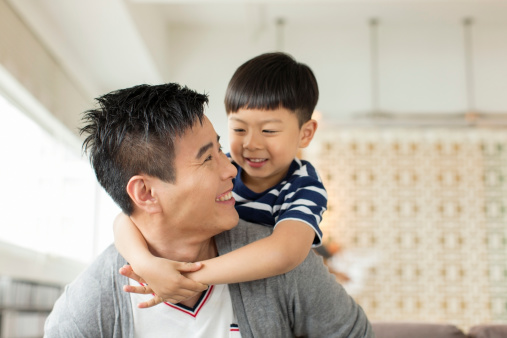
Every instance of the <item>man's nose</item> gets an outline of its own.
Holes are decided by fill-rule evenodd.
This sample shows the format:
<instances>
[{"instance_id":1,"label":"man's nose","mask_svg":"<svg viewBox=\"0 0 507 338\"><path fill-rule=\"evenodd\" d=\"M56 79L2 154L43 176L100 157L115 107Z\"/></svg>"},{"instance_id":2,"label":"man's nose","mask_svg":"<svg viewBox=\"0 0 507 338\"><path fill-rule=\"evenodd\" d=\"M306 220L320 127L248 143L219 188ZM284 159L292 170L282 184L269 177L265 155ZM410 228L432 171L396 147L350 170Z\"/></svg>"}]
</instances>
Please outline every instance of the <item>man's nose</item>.
<instances>
[{"instance_id":1,"label":"man's nose","mask_svg":"<svg viewBox=\"0 0 507 338\"><path fill-rule=\"evenodd\" d=\"M222 152L221 159L221 170L222 176L224 180L229 179L235 178L237 174L237 170L235 166L231 163L230 159L223 153Z\"/></svg>"}]
</instances>

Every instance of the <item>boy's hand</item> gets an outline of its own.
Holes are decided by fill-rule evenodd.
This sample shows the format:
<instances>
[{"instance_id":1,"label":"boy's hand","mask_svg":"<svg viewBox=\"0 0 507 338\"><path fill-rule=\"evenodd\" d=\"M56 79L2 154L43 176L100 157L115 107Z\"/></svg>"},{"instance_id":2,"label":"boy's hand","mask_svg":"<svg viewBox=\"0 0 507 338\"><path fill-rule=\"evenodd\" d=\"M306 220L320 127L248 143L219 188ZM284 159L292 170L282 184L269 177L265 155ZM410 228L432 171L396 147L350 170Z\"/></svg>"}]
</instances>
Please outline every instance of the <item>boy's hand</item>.
<instances>
[{"instance_id":1,"label":"boy's hand","mask_svg":"<svg viewBox=\"0 0 507 338\"><path fill-rule=\"evenodd\" d=\"M130 265L124 265L119 271L119 273L131 279L135 280L141 284L141 286L124 285L122 289L126 292L142 294L151 294L155 297L146 302L139 303L138 306L140 308L146 308L154 306L159 304L165 301L157 295L153 293L153 291L140 276L135 273Z\"/></svg>"},{"instance_id":2,"label":"boy's hand","mask_svg":"<svg viewBox=\"0 0 507 338\"><path fill-rule=\"evenodd\" d=\"M205 284L199 283L183 276L182 273L197 271L202 267L202 263L187 263L177 262L155 257L147 270L156 272L150 274L151 277L143 278L134 272L131 266L127 265L120 269L120 273L143 284L142 286L134 286L128 285L124 286L124 291L142 294L154 294L153 298L146 302L141 303L137 306L141 308L151 307L162 302L178 303L195 296L209 287Z\"/></svg>"}]
</instances>

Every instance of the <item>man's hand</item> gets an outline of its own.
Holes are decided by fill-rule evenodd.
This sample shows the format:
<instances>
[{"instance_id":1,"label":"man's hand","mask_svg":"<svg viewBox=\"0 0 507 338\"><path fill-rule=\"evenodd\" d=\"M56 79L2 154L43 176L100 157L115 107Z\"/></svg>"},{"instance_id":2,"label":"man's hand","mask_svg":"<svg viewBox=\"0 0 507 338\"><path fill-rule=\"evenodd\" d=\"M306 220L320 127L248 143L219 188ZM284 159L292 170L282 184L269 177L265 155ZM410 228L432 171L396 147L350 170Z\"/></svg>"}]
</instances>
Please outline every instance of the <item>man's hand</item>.
<instances>
[{"instance_id":1,"label":"man's hand","mask_svg":"<svg viewBox=\"0 0 507 338\"><path fill-rule=\"evenodd\" d=\"M160 258L156 258L158 267L152 271L157 272L150 277L153 281L151 283L149 278L143 278L133 271L132 267L129 265L122 267L119 273L138 282L142 285L138 286L124 285L124 291L142 294L152 294L155 296L148 301L138 304L138 308L148 308L159 304L163 302L177 303L193 297L207 289L207 285L196 282L182 275L182 273L197 271L202 267L202 263L185 263L172 261ZM154 265L150 265L150 269L153 269Z\"/></svg>"}]
</instances>

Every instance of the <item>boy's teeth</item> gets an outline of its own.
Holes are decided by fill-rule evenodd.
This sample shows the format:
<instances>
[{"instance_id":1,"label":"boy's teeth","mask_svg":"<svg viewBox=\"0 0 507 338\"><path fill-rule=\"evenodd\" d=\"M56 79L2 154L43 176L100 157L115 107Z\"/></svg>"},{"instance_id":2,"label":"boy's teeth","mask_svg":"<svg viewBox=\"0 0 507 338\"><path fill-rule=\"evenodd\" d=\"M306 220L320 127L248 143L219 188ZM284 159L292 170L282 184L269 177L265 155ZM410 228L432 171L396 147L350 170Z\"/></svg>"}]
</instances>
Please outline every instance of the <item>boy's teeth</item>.
<instances>
[{"instance_id":1,"label":"boy's teeth","mask_svg":"<svg viewBox=\"0 0 507 338\"><path fill-rule=\"evenodd\" d=\"M251 162L256 162L256 163L265 161L265 159L251 159L253 158L249 159Z\"/></svg>"},{"instance_id":2,"label":"boy's teeth","mask_svg":"<svg viewBox=\"0 0 507 338\"><path fill-rule=\"evenodd\" d=\"M228 193L216 199L216 201L223 201L230 200L232 197L232 192L228 192Z\"/></svg>"}]
</instances>

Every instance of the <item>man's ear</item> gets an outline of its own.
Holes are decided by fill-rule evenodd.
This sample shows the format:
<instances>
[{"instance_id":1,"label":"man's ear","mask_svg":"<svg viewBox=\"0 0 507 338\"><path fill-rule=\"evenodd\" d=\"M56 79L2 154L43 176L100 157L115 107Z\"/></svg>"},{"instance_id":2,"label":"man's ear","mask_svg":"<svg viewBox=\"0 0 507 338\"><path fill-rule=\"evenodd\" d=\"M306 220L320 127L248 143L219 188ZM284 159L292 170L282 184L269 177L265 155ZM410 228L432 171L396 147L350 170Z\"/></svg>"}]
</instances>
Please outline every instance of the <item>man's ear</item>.
<instances>
[{"instance_id":1,"label":"man's ear","mask_svg":"<svg viewBox=\"0 0 507 338\"><path fill-rule=\"evenodd\" d=\"M300 129L300 141L299 146L300 148L304 148L308 146L313 138L317 129L318 125L317 121L312 119L310 119L310 120L303 124L301 128Z\"/></svg>"},{"instance_id":2,"label":"man's ear","mask_svg":"<svg viewBox=\"0 0 507 338\"><path fill-rule=\"evenodd\" d=\"M129 181L127 185L127 192L135 205L139 208L149 213L153 213L160 212L161 208L156 195L152 183L153 183L151 178L144 175L134 175Z\"/></svg>"}]
</instances>

